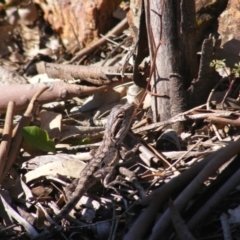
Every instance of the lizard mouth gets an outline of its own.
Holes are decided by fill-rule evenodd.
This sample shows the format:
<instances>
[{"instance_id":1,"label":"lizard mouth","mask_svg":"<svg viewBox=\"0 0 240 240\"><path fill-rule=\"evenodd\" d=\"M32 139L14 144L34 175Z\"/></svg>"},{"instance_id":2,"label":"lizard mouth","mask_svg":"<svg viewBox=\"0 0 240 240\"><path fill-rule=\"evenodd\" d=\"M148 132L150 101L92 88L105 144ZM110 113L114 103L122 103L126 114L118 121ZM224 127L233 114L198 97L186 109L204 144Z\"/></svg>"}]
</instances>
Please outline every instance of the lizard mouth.
<instances>
[{"instance_id":1,"label":"lizard mouth","mask_svg":"<svg viewBox=\"0 0 240 240\"><path fill-rule=\"evenodd\" d=\"M118 109L114 112L113 117L111 117L107 124L108 124L107 128L111 129L111 138L114 139L115 143L117 144L122 141L125 137L128 131L130 125L132 121L132 116L134 112L134 108L135 109L133 105L128 104L119 107L118 105Z\"/></svg>"},{"instance_id":2,"label":"lizard mouth","mask_svg":"<svg viewBox=\"0 0 240 240\"><path fill-rule=\"evenodd\" d=\"M115 139L115 140L120 142L121 141L124 139L128 131L129 126L131 123L131 122L129 119L127 122L125 117L126 113L124 112L120 113L119 114L117 120L117 121L114 133Z\"/></svg>"}]
</instances>

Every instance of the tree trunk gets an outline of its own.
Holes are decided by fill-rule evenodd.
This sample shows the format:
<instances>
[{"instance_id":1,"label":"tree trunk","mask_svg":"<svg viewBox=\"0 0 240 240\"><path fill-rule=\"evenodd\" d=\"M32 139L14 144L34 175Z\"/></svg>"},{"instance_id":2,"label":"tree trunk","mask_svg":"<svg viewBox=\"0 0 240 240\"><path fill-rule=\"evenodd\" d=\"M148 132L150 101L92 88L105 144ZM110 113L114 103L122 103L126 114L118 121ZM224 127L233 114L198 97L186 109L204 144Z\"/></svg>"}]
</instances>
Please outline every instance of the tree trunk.
<instances>
[{"instance_id":1,"label":"tree trunk","mask_svg":"<svg viewBox=\"0 0 240 240\"><path fill-rule=\"evenodd\" d=\"M195 5L194 0L165 0L154 0L150 1L144 0L145 10L151 60L152 64L154 64L154 57L156 54L156 59L154 71L151 78L151 91L158 96L152 96L152 106L154 121L164 121L177 114L186 110L187 106L187 95L185 91L189 86L191 82L197 75L197 60L195 34ZM177 126L175 130L179 131L182 126Z\"/></svg>"}]
</instances>

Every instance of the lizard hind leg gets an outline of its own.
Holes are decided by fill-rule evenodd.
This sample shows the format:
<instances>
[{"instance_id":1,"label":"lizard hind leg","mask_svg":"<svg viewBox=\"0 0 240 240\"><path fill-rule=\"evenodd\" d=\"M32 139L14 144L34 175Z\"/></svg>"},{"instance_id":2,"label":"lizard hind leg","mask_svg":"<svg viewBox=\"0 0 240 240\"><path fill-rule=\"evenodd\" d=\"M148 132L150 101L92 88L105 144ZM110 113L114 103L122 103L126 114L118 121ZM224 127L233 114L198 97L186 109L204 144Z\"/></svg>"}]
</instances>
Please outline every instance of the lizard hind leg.
<instances>
[{"instance_id":1,"label":"lizard hind leg","mask_svg":"<svg viewBox=\"0 0 240 240\"><path fill-rule=\"evenodd\" d=\"M127 187L129 187L130 186L124 183L124 182L119 180L115 180L111 181L111 180L116 174L116 172L115 167L106 167L102 169L100 169L94 173L94 177L98 179L103 179L103 185L105 188L114 190L118 195L119 193L115 187L112 187L117 184L123 185Z\"/></svg>"}]
</instances>

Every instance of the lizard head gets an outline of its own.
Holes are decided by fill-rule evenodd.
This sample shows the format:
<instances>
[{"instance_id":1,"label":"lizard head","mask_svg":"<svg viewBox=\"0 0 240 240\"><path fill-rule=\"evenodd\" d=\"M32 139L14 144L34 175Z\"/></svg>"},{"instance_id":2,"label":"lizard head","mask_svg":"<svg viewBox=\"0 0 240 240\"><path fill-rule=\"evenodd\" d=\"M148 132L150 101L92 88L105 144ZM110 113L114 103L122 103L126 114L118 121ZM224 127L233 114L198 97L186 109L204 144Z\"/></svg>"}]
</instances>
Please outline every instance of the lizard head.
<instances>
[{"instance_id":1,"label":"lizard head","mask_svg":"<svg viewBox=\"0 0 240 240\"><path fill-rule=\"evenodd\" d=\"M132 120L135 108L134 105L128 104L124 104L126 105L118 105L116 106L112 109L107 122L106 127L106 131L110 132L110 137L116 144L120 143L124 139L126 135L129 130Z\"/></svg>"}]
</instances>

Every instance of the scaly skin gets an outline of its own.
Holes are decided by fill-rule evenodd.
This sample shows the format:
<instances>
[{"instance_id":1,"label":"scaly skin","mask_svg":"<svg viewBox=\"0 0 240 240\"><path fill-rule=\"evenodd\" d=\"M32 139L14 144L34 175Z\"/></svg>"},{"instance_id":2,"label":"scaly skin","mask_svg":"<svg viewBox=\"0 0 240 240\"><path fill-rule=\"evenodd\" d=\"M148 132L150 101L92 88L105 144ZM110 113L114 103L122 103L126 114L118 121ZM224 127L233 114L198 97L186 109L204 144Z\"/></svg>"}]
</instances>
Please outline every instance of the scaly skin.
<instances>
[{"instance_id":1,"label":"scaly skin","mask_svg":"<svg viewBox=\"0 0 240 240\"><path fill-rule=\"evenodd\" d=\"M86 193L89 188L95 184L96 180L94 174L100 169L107 167L114 167L118 164L119 158L119 146L122 142L126 135L129 130L134 111L134 106L129 104L123 105L118 105L113 108L108 118L106 126L105 132L102 143L99 147L92 159L82 171L80 175L78 183L70 201L64 206L60 212L55 218L55 222L59 221L67 215L75 206L82 196Z\"/></svg>"}]
</instances>

